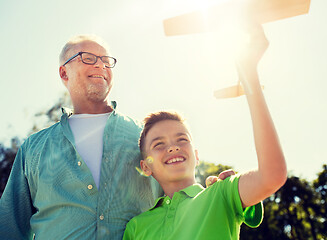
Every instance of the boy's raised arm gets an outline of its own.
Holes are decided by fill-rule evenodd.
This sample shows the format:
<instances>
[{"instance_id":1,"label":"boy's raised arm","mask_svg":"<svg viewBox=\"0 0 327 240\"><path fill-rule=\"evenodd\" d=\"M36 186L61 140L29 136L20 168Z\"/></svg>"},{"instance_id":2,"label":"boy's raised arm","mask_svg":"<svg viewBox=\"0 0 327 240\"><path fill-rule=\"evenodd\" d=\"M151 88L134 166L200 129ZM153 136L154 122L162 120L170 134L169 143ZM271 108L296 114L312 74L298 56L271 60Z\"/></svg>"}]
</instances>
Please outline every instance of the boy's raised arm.
<instances>
[{"instance_id":1,"label":"boy's raised arm","mask_svg":"<svg viewBox=\"0 0 327 240\"><path fill-rule=\"evenodd\" d=\"M278 190L285 182L287 178L287 170L285 161L276 130L264 97L262 91L257 72L257 66L261 58L269 44L261 25L252 24L249 28L249 37L240 50L236 63L239 77L244 89L247 99L251 116L256 149L258 161L258 169L242 174L239 181L239 192L243 207L254 205L266 198Z\"/></svg>"}]
</instances>

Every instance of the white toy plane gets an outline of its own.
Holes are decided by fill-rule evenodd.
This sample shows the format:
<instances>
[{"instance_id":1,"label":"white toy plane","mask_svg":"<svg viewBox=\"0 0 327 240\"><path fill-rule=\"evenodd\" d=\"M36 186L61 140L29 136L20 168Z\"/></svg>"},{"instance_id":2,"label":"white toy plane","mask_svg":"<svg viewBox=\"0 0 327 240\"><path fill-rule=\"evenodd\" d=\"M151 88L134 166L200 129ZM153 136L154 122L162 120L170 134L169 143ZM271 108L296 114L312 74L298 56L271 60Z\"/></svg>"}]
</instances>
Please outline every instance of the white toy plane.
<instances>
[{"instance_id":1,"label":"white toy plane","mask_svg":"<svg viewBox=\"0 0 327 240\"><path fill-rule=\"evenodd\" d=\"M197 11L166 19L163 21L165 34L169 36L189 34L199 33L213 31L224 25L224 21L231 15L244 14L248 15L254 18L258 23L262 24L308 13L310 6L310 0L229 0L218 5L209 7L206 9ZM239 81L237 85L221 89L214 92L214 96L217 98L231 98L240 96L244 94L243 88Z\"/></svg>"}]
</instances>

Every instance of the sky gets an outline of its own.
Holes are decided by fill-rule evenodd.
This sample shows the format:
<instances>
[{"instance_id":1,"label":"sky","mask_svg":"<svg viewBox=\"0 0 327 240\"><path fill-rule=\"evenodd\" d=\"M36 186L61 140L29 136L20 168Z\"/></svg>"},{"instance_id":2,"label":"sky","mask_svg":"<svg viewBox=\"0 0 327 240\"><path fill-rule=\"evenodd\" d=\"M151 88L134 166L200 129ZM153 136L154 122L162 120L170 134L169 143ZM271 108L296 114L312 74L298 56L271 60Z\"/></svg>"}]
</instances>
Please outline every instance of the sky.
<instances>
[{"instance_id":1,"label":"sky","mask_svg":"<svg viewBox=\"0 0 327 240\"><path fill-rule=\"evenodd\" d=\"M201 8L204 4L211 5L220 4L219 0L140 0L136 1L122 0L104 0L90 1L82 0L32 1L14 0L8 1L0 0L0 28L1 32L0 47L1 56L0 105L1 110L0 127L0 143L7 143L13 137L26 138L35 120L34 114L52 107L66 90L61 82L58 72L58 57L62 47L71 36L82 34L97 34L109 43L111 55L118 59L114 72L114 86L109 98L117 101L119 111L141 121L148 112L166 109L177 110L185 116L190 127L201 160L214 163L232 166L236 171L246 171L257 167L257 163L250 116L245 96L231 99L216 99L213 94L215 90L236 84L237 78L233 57L231 53L234 48L225 34L220 31L208 33L166 37L164 32L162 20ZM269 47L259 65L259 76L264 88L264 94L277 129L290 174L311 180L315 179L327 160L327 98L326 94L327 84L327 27L327 0L312 0L308 14L264 24L263 26L270 43Z\"/></svg>"}]
</instances>

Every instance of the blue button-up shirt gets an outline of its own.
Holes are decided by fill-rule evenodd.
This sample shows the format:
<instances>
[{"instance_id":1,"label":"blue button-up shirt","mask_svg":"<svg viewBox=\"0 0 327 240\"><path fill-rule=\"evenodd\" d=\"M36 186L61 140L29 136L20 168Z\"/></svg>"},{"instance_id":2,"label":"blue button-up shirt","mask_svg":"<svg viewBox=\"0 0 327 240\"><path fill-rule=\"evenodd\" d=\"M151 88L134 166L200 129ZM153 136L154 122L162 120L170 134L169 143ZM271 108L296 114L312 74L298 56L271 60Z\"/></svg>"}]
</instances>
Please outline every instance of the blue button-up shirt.
<instances>
[{"instance_id":1,"label":"blue button-up shirt","mask_svg":"<svg viewBox=\"0 0 327 240\"><path fill-rule=\"evenodd\" d=\"M35 239L121 239L127 222L134 216L151 207L160 193L158 186L153 179L141 176L135 168L139 166L140 156L138 145L139 134L142 128L141 124L121 114L114 109L107 121L104 132L104 142L100 176L100 184L98 190L90 171L76 150L73 135L68 122L69 113L64 112L60 122L29 137L22 145L18 152L5 190L0 201L0 238L8 240L13 239L31 239L35 233Z\"/></svg>"}]
</instances>

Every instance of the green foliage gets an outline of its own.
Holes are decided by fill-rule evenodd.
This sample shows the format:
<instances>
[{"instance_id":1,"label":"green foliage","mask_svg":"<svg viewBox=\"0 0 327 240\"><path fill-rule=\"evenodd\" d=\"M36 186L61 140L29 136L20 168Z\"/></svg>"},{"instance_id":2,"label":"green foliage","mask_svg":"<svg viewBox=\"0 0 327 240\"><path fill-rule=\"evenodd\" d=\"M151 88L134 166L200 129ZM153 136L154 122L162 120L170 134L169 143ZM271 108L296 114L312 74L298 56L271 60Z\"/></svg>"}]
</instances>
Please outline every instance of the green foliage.
<instances>
[{"instance_id":1,"label":"green foliage","mask_svg":"<svg viewBox=\"0 0 327 240\"><path fill-rule=\"evenodd\" d=\"M318 178L317 179L313 181L313 185L318 197L316 200L316 205L320 206L320 208L316 210L319 211L318 219L317 230L322 235L318 235L319 239L327 239L327 211L327 202L326 204L327 198L327 164L323 165L323 171L318 174Z\"/></svg>"},{"instance_id":2,"label":"green foliage","mask_svg":"<svg viewBox=\"0 0 327 240\"><path fill-rule=\"evenodd\" d=\"M10 148L6 148L3 144L0 144L0 197L1 197L6 185L13 163L19 147L20 143L20 142L17 138L13 138L11 142L11 146Z\"/></svg>"}]
</instances>

